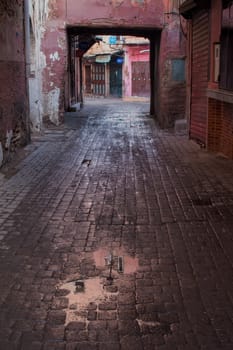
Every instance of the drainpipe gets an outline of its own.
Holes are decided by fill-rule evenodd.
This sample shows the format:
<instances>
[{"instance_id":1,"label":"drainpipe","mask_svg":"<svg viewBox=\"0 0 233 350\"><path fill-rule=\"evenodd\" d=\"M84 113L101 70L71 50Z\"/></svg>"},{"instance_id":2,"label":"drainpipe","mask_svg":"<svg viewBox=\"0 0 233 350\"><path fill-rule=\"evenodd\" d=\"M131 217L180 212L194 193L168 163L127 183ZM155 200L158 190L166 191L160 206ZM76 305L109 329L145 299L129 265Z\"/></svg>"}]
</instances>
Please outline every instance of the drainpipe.
<instances>
[{"instance_id":1,"label":"drainpipe","mask_svg":"<svg viewBox=\"0 0 233 350\"><path fill-rule=\"evenodd\" d=\"M30 26L29 5L28 0L24 0L24 22L25 42L25 63L26 83L27 98L26 119L26 126L27 138L27 142L30 142L31 139L30 134L30 118L29 97L29 86L30 66Z\"/></svg>"},{"instance_id":2,"label":"drainpipe","mask_svg":"<svg viewBox=\"0 0 233 350\"><path fill-rule=\"evenodd\" d=\"M83 79L82 64L82 57L80 57L79 64L80 64L79 68L80 80L80 102L81 102L80 106L83 107L83 101L84 103L83 94Z\"/></svg>"},{"instance_id":3,"label":"drainpipe","mask_svg":"<svg viewBox=\"0 0 233 350\"><path fill-rule=\"evenodd\" d=\"M188 56L189 54L188 61L188 104L188 113L187 117L188 130L189 138L191 135L191 123L192 105L192 71L193 57L192 48L193 50L192 33L192 21L189 20L187 26L188 24L188 34L189 38L188 43Z\"/></svg>"},{"instance_id":4,"label":"drainpipe","mask_svg":"<svg viewBox=\"0 0 233 350\"><path fill-rule=\"evenodd\" d=\"M155 53L155 39L151 37L150 38L150 115L155 115L155 98L156 100L155 93L156 95L155 86L155 60L156 62Z\"/></svg>"},{"instance_id":5,"label":"drainpipe","mask_svg":"<svg viewBox=\"0 0 233 350\"><path fill-rule=\"evenodd\" d=\"M150 88L151 92L150 97L150 114L157 118L159 118L160 112L160 98L159 94L160 84L159 64L160 54L160 49L161 33L159 32L155 32L150 38L150 81L151 85Z\"/></svg>"}]
</instances>

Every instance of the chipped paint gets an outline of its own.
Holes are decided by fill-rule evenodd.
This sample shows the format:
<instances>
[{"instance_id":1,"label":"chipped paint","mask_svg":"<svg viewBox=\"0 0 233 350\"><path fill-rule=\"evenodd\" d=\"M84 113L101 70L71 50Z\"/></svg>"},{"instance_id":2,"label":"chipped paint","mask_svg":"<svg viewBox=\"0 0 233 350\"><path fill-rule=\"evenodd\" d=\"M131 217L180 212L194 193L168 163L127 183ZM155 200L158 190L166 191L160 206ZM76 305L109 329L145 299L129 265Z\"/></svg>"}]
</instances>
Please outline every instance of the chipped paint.
<instances>
[{"instance_id":1,"label":"chipped paint","mask_svg":"<svg viewBox=\"0 0 233 350\"><path fill-rule=\"evenodd\" d=\"M42 129L42 121L43 111L44 97L42 93L42 71L47 65L45 53L41 50L41 40L45 32L44 24L48 17L48 0L43 0L39 1L33 0L29 2L29 12L32 25L31 34L31 62L34 62L30 66L29 89L30 120L31 128L32 132L40 132Z\"/></svg>"},{"instance_id":2,"label":"chipped paint","mask_svg":"<svg viewBox=\"0 0 233 350\"><path fill-rule=\"evenodd\" d=\"M131 0L131 4L134 6L140 6L140 7L145 5L147 1L143 0Z\"/></svg>"},{"instance_id":3,"label":"chipped paint","mask_svg":"<svg viewBox=\"0 0 233 350\"><path fill-rule=\"evenodd\" d=\"M125 0L114 0L112 1L113 5L113 6L118 7L122 5L123 5L124 1Z\"/></svg>"},{"instance_id":4,"label":"chipped paint","mask_svg":"<svg viewBox=\"0 0 233 350\"><path fill-rule=\"evenodd\" d=\"M54 62L55 61L59 61L60 59L59 54L56 50L56 52L50 54L50 59Z\"/></svg>"},{"instance_id":5,"label":"chipped paint","mask_svg":"<svg viewBox=\"0 0 233 350\"><path fill-rule=\"evenodd\" d=\"M11 142L12 136L13 136L13 132L14 131L10 130L9 131L8 130L6 134L5 149L8 150L9 150Z\"/></svg>"},{"instance_id":6,"label":"chipped paint","mask_svg":"<svg viewBox=\"0 0 233 350\"><path fill-rule=\"evenodd\" d=\"M47 98L46 104L47 108L46 112L45 112L51 122L57 125L59 124L59 106L60 92L60 88L56 87L48 93Z\"/></svg>"}]
</instances>

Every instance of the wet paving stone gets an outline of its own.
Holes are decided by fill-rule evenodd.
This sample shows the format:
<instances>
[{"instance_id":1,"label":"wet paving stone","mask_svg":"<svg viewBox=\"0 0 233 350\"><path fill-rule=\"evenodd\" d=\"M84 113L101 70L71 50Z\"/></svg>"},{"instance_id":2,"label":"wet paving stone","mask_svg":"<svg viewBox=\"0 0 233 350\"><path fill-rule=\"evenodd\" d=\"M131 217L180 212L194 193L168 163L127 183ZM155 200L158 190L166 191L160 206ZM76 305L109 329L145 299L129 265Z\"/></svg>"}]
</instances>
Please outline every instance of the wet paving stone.
<instances>
[{"instance_id":1,"label":"wet paving stone","mask_svg":"<svg viewBox=\"0 0 233 350\"><path fill-rule=\"evenodd\" d=\"M16 349L21 350L44 349L147 350L216 350L233 348L233 244L232 235L233 213L233 161L210 154L184 136L176 136L170 131L160 130L152 117L148 116L148 103L100 100L88 100L83 110L76 114L65 114L65 125L59 129L50 129L41 136L34 137L32 143L21 160L4 170L5 177L1 177L0 188L0 350Z\"/></svg>"}]
</instances>

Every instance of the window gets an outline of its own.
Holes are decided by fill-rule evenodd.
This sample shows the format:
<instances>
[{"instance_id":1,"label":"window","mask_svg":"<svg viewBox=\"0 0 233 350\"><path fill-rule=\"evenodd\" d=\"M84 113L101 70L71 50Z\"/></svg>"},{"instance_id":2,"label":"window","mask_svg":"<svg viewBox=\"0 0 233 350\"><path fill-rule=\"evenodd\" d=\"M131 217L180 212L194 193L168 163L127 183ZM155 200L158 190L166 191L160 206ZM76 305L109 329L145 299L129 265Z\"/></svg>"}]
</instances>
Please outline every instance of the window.
<instances>
[{"instance_id":1,"label":"window","mask_svg":"<svg viewBox=\"0 0 233 350\"><path fill-rule=\"evenodd\" d=\"M233 90L233 44L232 46L233 40L233 5L229 5L226 9L223 10L222 22L221 43L221 48L220 71L220 88L229 90Z\"/></svg>"},{"instance_id":2,"label":"window","mask_svg":"<svg viewBox=\"0 0 233 350\"><path fill-rule=\"evenodd\" d=\"M184 82L185 80L185 59L173 59L172 62L172 80L175 81L180 82Z\"/></svg>"}]
</instances>

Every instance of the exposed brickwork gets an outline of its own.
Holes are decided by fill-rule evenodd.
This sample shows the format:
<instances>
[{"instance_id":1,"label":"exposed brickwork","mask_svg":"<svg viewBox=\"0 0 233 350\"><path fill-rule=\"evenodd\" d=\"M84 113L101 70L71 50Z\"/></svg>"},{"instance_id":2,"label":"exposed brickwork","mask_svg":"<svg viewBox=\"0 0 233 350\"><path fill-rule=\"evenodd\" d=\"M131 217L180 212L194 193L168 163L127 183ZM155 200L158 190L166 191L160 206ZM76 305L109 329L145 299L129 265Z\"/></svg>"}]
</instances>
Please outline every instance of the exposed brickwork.
<instances>
[{"instance_id":1,"label":"exposed brickwork","mask_svg":"<svg viewBox=\"0 0 233 350\"><path fill-rule=\"evenodd\" d=\"M227 103L209 97L208 102L208 133L207 137L208 141L208 148L209 150L217 153L221 153L229 158L233 159L233 117L232 119L233 113L233 104Z\"/></svg>"}]
</instances>

